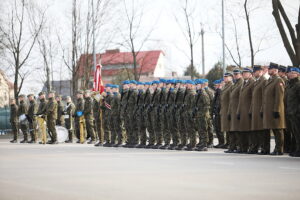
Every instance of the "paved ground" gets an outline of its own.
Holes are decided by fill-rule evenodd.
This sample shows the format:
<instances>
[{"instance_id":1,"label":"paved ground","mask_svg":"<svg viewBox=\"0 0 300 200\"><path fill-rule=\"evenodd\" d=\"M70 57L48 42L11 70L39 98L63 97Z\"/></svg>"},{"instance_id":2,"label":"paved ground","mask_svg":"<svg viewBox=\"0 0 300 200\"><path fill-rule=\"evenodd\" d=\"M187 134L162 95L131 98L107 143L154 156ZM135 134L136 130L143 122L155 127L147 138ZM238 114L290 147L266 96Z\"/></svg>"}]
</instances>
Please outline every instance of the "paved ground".
<instances>
[{"instance_id":1,"label":"paved ground","mask_svg":"<svg viewBox=\"0 0 300 200\"><path fill-rule=\"evenodd\" d=\"M95 147L91 145L67 144L51 145L9 144L7 139L0 138L0 200L18 199L39 200L45 199L54 200L84 200L95 199L99 200L122 199L156 200L160 199L167 200L211 199L250 200L268 199L277 200L300 199L300 159L292 158L287 156L277 157L267 156L226 154L219 150L212 150L208 152L188 152L156 150Z\"/></svg>"}]
</instances>

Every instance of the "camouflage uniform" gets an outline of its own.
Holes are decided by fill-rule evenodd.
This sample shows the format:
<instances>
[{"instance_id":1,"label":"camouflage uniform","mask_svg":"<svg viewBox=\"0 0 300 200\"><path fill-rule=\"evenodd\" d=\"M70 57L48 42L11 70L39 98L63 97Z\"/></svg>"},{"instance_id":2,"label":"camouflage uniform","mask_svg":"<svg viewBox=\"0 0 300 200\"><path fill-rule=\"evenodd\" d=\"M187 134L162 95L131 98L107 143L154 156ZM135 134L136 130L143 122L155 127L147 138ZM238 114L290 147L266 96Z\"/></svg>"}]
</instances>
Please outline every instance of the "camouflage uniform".
<instances>
[{"instance_id":1,"label":"camouflage uniform","mask_svg":"<svg viewBox=\"0 0 300 200\"><path fill-rule=\"evenodd\" d=\"M77 100L75 112L75 133L77 138L80 139L80 118L77 114L77 112L83 112L84 108L84 103L85 103L83 98L78 98Z\"/></svg>"},{"instance_id":2,"label":"camouflage uniform","mask_svg":"<svg viewBox=\"0 0 300 200\"><path fill-rule=\"evenodd\" d=\"M98 137L100 145L101 144L103 144L104 136L102 122L102 117L101 119L102 113L102 111L100 107L100 102L102 101L100 98L99 102L95 97L93 100L93 110L94 120L95 132L95 136Z\"/></svg>"},{"instance_id":3,"label":"camouflage uniform","mask_svg":"<svg viewBox=\"0 0 300 200\"><path fill-rule=\"evenodd\" d=\"M166 133L165 138L165 142L166 144L170 144L170 143L171 137L173 142L172 146L177 146L179 143L179 139L177 125L175 115L175 101L177 93L177 89L171 88L170 87L166 101L166 120L167 130L168 136Z\"/></svg>"},{"instance_id":4,"label":"camouflage uniform","mask_svg":"<svg viewBox=\"0 0 300 200\"><path fill-rule=\"evenodd\" d=\"M106 141L106 145L110 145L111 143L111 131L112 129L110 125L111 119L111 103L113 96L110 92L107 92L107 94L104 98L104 101L102 106L101 106L103 114L103 118L104 140Z\"/></svg>"},{"instance_id":5,"label":"camouflage uniform","mask_svg":"<svg viewBox=\"0 0 300 200\"><path fill-rule=\"evenodd\" d=\"M129 94L129 89L123 89L121 94L120 107L120 114L121 126L123 134L124 140L125 141L127 140L127 136L126 136L129 130L129 120L126 119L127 113L126 115L126 110Z\"/></svg>"},{"instance_id":6,"label":"camouflage uniform","mask_svg":"<svg viewBox=\"0 0 300 200\"><path fill-rule=\"evenodd\" d=\"M64 108L62 103L61 101L57 101L58 106L57 107L57 113L58 117L57 115L56 125L63 126L65 125L65 121L63 113Z\"/></svg>"},{"instance_id":7,"label":"camouflage uniform","mask_svg":"<svg viewBox=\"0 0 300 200\"><path fill-rule=\"evenodd\" d=\"M209 110L210 100L209 96L205 90L201 89L197 91L197 92L195 104L195 115L194 113L195 123L196 129L199 135L199 148L203 148L207 147L208 141L208 126L210 118Z\"/></svg>"},{"instance_id":8,"label":"camouflage uniform","mask_svg":"<svg viewBox=\"0 0 300 200\"><path fill-rule=\"evenodd\" d=\"M210 100L209 103L209 113L207 121L208 125L208 130L207 128L208 134L208 144L211 148L213 144L214 135L213 137L213 128L212 115L212 111L213 107L212 106L214 98L214 92L211 88L207 87L206 88L205 86L204 91L207 93Z\"/></svg>"},{"instance_id":9,"label":"camouflage uniform","mask_svg":"<svg viewBox=\"0 0 300 200\"><path fill-rule=\"evenodd\" d=\"M179 135L180 141L181 146L185 146L187 143L186 133L187 131L184 122L184 115L183 110L185 97L187 93L187 89L179 88L176 95L175 104L175 109L176 115L175 113L176 123L178 127L178 131L177 134Z\"/></svg>"},{"instance_id":10,"label":"camouflage uniform","mask_svg":"<svg viewBox=\"0 0 300 200\"><path fill-rule=\"evenodd\" d=\"M25 120L21 122L20 123L20 127L22 132L24 136L24 140L21 142L27 142L28 126L28 122L29 121ZM24 114L27 115L28 109L26 103L24 101L20 101L20 103L18 111L18 117L19 117Z\"/></svg>"},{"instance_id":11,"label":"camouflage uniform","mask_svg":"<svg viewBox=\"0 0 300 200\"><path fill-rule=\"evenodd\" d=\"M212 109L213 119L214 127L216 134L219 143L218 146L224 145L225 141L224 134L221 130L221 119L220 112L221 104L220 100L221 96L221 89L216 89L215 95L214 98L212 105Z\"/></svg>"},{"instance_id":12,"label":"camouflage uniform","mask_svg":"<svg viewBox=\"0 0 300 200\"><path fill-rule=\"evenodd\" d=\"M137 108L138 90L136 89L130 89L129 92L130 93L129 96L126 108L126 115L127 115L126 119L130 121L126 122L129 123L129 129L127 133L128 141L129 145L137 145L138 143L138 136L137 123L135 119L135 111Z\"/></svg>"},{"instance_id":13,"label":"camouflage uniform","mask_svg":"<svg viewBox=\"0 0 300 200\"><path fill-rule=\"evenodd\" d=\"M116 138L118 142L118 145L120 145L123 143L123 139L121 123L120 116L120 103L121 97L120 93L114 91L111 103L111 133L111 143L114 144L116 143Z\"/></svg>"},{"instance_id":14,"label":"camouflage uniform","mask_svg":"<svg viewBox=\"0 0 300 200\"><path fill-rule=\"evenodd\" d=\"M19 126L18 111L18 106L15 104L11 104L10 107L10 122L12 127L12 131L14 136L12 143L14 141L17 141L18 137L19 130Z\"/></svg>"},{"instance_id":15,"label":"camouflage uniform","mask_svg":"<svg viewBox=\"0 0 300 200\"><path fill-rule=\"evenodd\" d=\"M157 88L155 92L156 92L155 96L153 96L153 108L154 112L152 116L152 120L154 127L155 136L156 140L157 143L155 148L161 146L163 142L163 137L162 133L163 123L161 117L162 108L161 107L161 100L163 96L162 91L161 93L161 88Z\"/></svg>"},{"instance_id":16,"label":"camouflage uniform","mask_svg":"<svg viewBox=\"0 0 300 200\"><path fill-rule=\"evenodd\" d=\"M91 141L90 143L95 141L94 121L93 108L93 99L91 97L87 97L85 98L84 111L84 115L86 126L87 135L91 137Z\"/></svg>"},{"instance_id":17,"label":"camouflage uniform","mask_svg":"<svg viewBox=\"0 0 300 200\"><path fill-rule=\"evenodd\" d=\"M57 103L53 98L49 98L46 107L46 112L47 122L48 132L51 137L51 143L56 143L57 141L57 133L55 127L56 122L57 118Z\"/></svg>"},{"instance_id":18,"label":"camouflage uniform","mask_svg":"<svg viewBox=\"0 0 300 200\"><path fill-rule=\"evenodd\" d=\"M168 129L167 116L167 99L169 91L165 88L162 88L161 93L160 108L160 116L162 135L163 140L167 146L168 145L170 144L171 137L170 134L170 130Z\"/></svg>"},{"instance_id":19,"label":"camouflage uniform","mask_svg":"<svg viewBox=\"0 0 300 200\"><path fill-rule=\"evenodd\" d=\"M69 140L67 141L71 142L73 141L74 127L74 120L75 110L75 106L71 101L69 104L68 102L65 109L65 113L64 113L66 117L65 118L65 126L68 130L69 138L68 136Z\"/></svg>"},{"instance_id":20,"label":"camouflage uniform","mask_svg":"<svg viewBox=\"0 0 300 200\"><path fill-rule=\"evenodd\" d=\"M147 140L146 129L146 125L145 118L146 118L144 114L144 109L146 92L145 91L141 89L142 90L139 90L137 103L136 118L137 125L138 131L138 135L141 145L146 145Z\"/></svg>"},{"instance_id":21,"label":"camouflage uniform","mask_svg":"<svg viewBox=\"0 0 300 200\"><path fill-rule=\"evenodd\" d=\"M36 102L34 99L30 101L30 104L28 110L28 115L27 113L29 124L29 130L31 137L31 141L29 142L36 142L37 140L36 128L37 124L35 117L36 111L37 113L37 107Z\"/></svg>"},{"instance_id":22,"label":"camouflage uniform","mask_svg":"<svg viewBox=\"0 0 300 200\"><path fill-rule=\"evenodd\" d=\"M149 134L149 146L154 145L156 142L155 138L154 127L153 122L151 117L153 112L152 101L152 95L153 95L150 90L151 89L147 89L146 92L144 100L144 108L145 106L144 113L146 123L146 127Z\"/></svg>"}]
</instances>

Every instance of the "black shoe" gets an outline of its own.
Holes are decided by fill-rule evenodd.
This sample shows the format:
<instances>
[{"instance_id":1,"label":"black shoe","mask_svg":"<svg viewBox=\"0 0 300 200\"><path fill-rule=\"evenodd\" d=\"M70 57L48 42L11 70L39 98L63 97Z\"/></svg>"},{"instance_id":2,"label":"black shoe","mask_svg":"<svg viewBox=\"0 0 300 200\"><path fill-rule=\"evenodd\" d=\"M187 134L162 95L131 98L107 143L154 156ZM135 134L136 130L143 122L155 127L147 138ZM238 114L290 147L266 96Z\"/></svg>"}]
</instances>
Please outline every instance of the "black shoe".
<instances>
[{"instance_id":1,"label":"black shoe","mask_svg":"<svg viewBox=\"0 0 300 200\"><path fill-rule=\"evenodd\" d=\"M122 147L124 145L122 143L118 143L113 146L115 147Z\"/></svg>"},{"instance_id":2,"label":"black shoe","mask_svg":"<svg viewBox=\"0 0 300 200\"><path fill-rule=\"evenodd\" d=\"M214 148L220 148L224 146L224 144L217 144L219 145L215 145Z\"/></svg>"},{"instance_id":3,"label":"black shoe","mask_svg":"<svg viewBox=\"0 0 300 200\"><path fill-rule=\"evenodd\" d=\"M298 151L294 152L293 152L289 154L291 157L300 157L300 152Z\"/></svg>"},{"instance_id":4,"label":"black shoe","mask_svg":"<svg viewBox=\"0 0 300 200\"><path fill-rule=\"evenodd\" d=\"M207 148L213 148L214 146L212 143L210 144L209 145L208 143Z\"/></svg>"},{"instance_id":5,"label":"black shoe","mask_svg":"<svg viewBox=\"0 0 300 200\"><path fill-rule=\"evenodd\" d=\"M198 148L194 146L195 147L189 146L188 146L183 150L190 151L196 151Z\"/></svg>"},{"instance_id":6,"label":"black shoe","mask_svg":"<svg viewBox=\"0 0 300 200\"><path fill-rule=\"evenodd\" d=\"M100 147L98 146L103 146L103 144L99 142L93 146Z\"/></svg>"},{"instance_id":7,"label":"black shoe","mask_svg":"<svg viewBox=\"0 0 300 200\"><path fill-rule=\"evenodd\" d=\"M153 146L152 149L158 149L163 146L162 145L162 144L157 144Z\"/></svg>"},{"instance_id":8,"label":"black shoe","mask_svg":"<svg viewBox=\"0 0 300 200\"><path fill-rule=\"evenodd\" d=\"M37 142L34 140L32 140L28 142L28 143L32 144Z\"/></svg>"},{"instance_id":9,"label":"black shoe","mask_svg":"<svg viewBox=\"0 0 300 200\"><path fill-rule=\"evenodd\" d=\"M11 140L10 143L17 143L17 140Z\"/></svg>"},{"instance_id":10,"label":"black shoe","mask_svg":"<svg viewBox=\"0 0 300 200\"><path fill-rule=\"evenodd\" d=\"M79 140L77 141L76 142L76 143L80 143L80 140Z\"/></svg>"},{"instance_id":11,"label":"black shoe","mask_svg":"<svg viewBox=\"0 0 300 200\"><path fill-rule=\"evenodd\" d=\"M176 147L175 150L183 150L188 147L185 145L180 145Z\"/></svg>"},{"instance_id":12,"label":"black shoe","mask_svg":"<svg viewBox=\"0 0 300 200\"><path fill-rule=\"evenodd\" d=\"M27 143L29 141L25 140L23 140L19 143Z\"/></svg>"},{"instance_id":13,"label":"black shoe","mask_svg":"<svg viewBox=\"0 0 300 200\"><path fill-rule=\"evenodd\" d=\"M111 147L111 143L108 142L104 144L103 147Z\"/></svg>"},{"instance_id":14,"label":"black shoe","mask_svg":"<svg viewBox=\"0 0 300 200\"><path fill-rule=\"evenodd\" d=\"M233 150L227 149L229 150L224 151L224 153L235 153L235 151Z\"/></svg>"},{"instance_id":15,"label":"black shoe","mask_svg":"<svg viewBox=\"0 0 300 200\"><path fill-rule=\"evenodd\" d=\"M129 148L135 148L139 145L137 144L132 144L127 147Z\"/></svg>"},{"instance_id":16,"label":"black shoe","mask_svg":"<svg viewBox=\"0 0 300 200\"><path fill-rule=\"evenodd\" d=\"M58 144L58 141L54 141L50 144Z\"/></svg>"},{"instance_id":17,"label":"black shoe","mask_svg":"<svg viewBox=\"0 0 300 200\"><path fill-rule=\"evenodd\" d=\"M87 143L88 144L95 144L95 142L96 141L92 140Z\"/></svg>"},{"instance_id":18,"label":"black shoe","mask_svg":"<svg viewBox=\"0 0 300 200\"><path fill-rule=\"evenodd\" d=\"M45 144L47 143L41 142L38 143L41 144Z\"/></svg>"},{"instance_id":19,"label":"black shoe","mask_svg":"<svg viewBox=\"0 0 300 200\"><path fill-rule=\"evenodd\" d=\"M198 151L208 151L208 148L205 146L200 146L195 150Z\"/></svg>"},{"instance_id":20,"label":"black shoe","mask_svg":"<svg viewBox=\"0 0 300 200\"><path fill-rule=\"evenodd\" d=\"M154 145L155 144L150 144L149 142L148 146L147 144L145 148L147 149L151 149Z\"/></svg>"},{"instance_id":21,"label":"black shoe","mask_svg":"<svg viewBox=\"0 0 300 200\"><path fill-rule=\"evenodd\" d=\"M262 150L262 151L257 154L259 155L269 155L270 153L270 152Z\"/></svg>"},{"instance_id":22,"label":"black shoe","mask_svg":"<svg viewBox=\"0 0 300 200\"><path fill-rule=\"evenodd\" d=\"M144 144L140 144L135 147L137 148L145 148L147 146Z\"/></svg>"},{"instance_id":23,"label":"black shoe","mask_svg":"<svg viewBox=\"0 0 300 200\"><path fill-rule=\"evenodd\" d=\"M65 141L65 143L73 143L73 141L72 140L69 140Z\"/></svg>"},{"instance_id":24,"label":"black shoe","mask_svg":"<svg viewBox=\"0 0 300 200\"><path fill-rule=\"evenodd\" d=\"M162 146L158 149L167 149L171 146L168 144L166 144Z\"/></svg>"},{"instance_id":25,"label":"black shoe","mask_svg":"<svg viewBox=\"0 0 300 200\"><path fill-rule=\"evenodd\" d=\"M178 145L176 144L171 144L168 149L169 150L176 150L174 149L178 147Z\"/></svg>"}]
</instances>

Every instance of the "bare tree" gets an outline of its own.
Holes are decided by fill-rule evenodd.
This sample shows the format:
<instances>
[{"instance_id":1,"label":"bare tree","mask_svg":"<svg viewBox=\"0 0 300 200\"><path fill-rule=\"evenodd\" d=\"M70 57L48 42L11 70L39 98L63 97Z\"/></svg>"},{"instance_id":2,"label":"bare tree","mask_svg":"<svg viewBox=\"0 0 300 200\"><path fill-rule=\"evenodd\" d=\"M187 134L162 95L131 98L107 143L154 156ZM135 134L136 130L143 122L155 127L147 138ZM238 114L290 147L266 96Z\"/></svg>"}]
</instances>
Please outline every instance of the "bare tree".
<instances>
[{"instance_id":1,"label":"bare tree","mask_svg":"<svg viewBox=\"0 0 300 200\"><path fill-rule=\"evenodd\" d=\"M252 39L251 30L250 19L249 12L247 6L247 4L248 0L245 0L244 3L244 8L246 19L247 24L248 36L250 49L251 57L251 67L253 67L254 63L254 53Z\"/></svg>"},{"instance_id":2,"label":"bare tree","mask_svg":"<svg viewBox=\"0 0 300 200\"><path fill-rule=\"evenodd\" d=\"M33 4L29 1L21 0L15 0L10 2L9 6L10 5L7 9L8 13L8 20L0 25L0 31L2 35L3 33L3 38L0 42L5 48L8 52L8 57L13 59L11 61L14 72L14 94L15 98L17 98L22 88L25 78L29 75L30 70L24 71L23 69L30 57L33 48L44 23L45 11L41 11Z\"/></svg>"},{"instance_id":3,"label":"bare tree","mask_svg":"<svg viewBox=\"0 0 300 200\"><path fill-rule=\"evenodd\" d=\"M279 31L284 45L288 54L293 65L299 67L300 63L300 8L299 6L298 18L298 22L295 26L295 31L282 5L280 0L272 0L273 9L272 13L274 17ZM288 34L284 27L284 23L288 30ZM291 40L288 40L290 36ZM289 37L286 35L289 34ZM283 23L282 21L283 18Z\"/></svg>"},{"instance_id":4,"label":"bare tree","mask_svg":"<svg viewBox=\"0 0 300 200\"><path fill-rule=\"evenodd\" d=\"M190 4L188 0L185 0L184 5L182 5L181 10L184 16L185 21L184 26L184 27L181 25L176 15L175 16L176 21L180 27L183 34L189 46L190 54L190 65L189 65L191 69L191 79L194 79L195 76L194 71L195 73L194 67L195 69L194 62L194 46L198 40L199 39L199 35L194 26L195 10L196 6Z\"/></svg>"}]
</instances>

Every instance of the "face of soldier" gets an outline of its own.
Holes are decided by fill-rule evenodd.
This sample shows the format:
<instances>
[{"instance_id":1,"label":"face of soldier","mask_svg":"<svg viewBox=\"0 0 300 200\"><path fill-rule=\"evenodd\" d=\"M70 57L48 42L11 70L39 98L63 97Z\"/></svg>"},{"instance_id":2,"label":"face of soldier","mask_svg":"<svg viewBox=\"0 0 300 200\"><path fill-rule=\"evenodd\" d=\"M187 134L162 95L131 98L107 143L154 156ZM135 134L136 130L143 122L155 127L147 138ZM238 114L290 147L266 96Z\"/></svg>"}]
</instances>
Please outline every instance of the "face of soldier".
<instances>
[{"instance_id":1,"label":"face of soldier","mask_svg":"<svg viewBox=\"0 0 300 200\"><path fill-rule=\"evenodd\" d=\"M16 101L13 99L11 99L10 102L11 105L15 105Z\"/></svg>"},{"instance_id":2,"label":"face of soldier","mask_svg":"<svg viewBox=\"0 0 300 200\"><path fill-rule=\"evenodd\" d=\"M175 88L178 88L176 89L180 88L180 83L176 83Z\"/></svg>"},{"instance_id":3,"label":"face of soldier","mask_svg":"<svg viewBox=\"0 0 300 200\"><path fill-rule=\"evenodd\" d=\"M171 87L171 84L167 84L166 87L168 89L172 88Z\"/></svg>"},{"instance_id":4,"label":"face of soldier","mask_svg":"<svg viewBox=\"0 0 300 200\"><path fill-rule=\"evenodd\" d=\"M255 78L258 78L262 76L263 74L263 70L258 70L254 72L253 75Z\"/></svg>"},{"instance_id":5,"label":"face of soldier","mask_svg":"<svg viewBox=\"0 0 300 200\"><path fill-rule=\"evenodd\" d=\"M162 88L164 85L164 83L160 82L158 86L160 88Z\"/></svg>"},{"instance_id":6,"label":"face of soldier","mask_svg":"<svg viewBox=\"0 0 300 200\"><path fill-rule=\"evenodd\" d=\"M201 84L197 84L196 87L197 90L201 89L201 87L202 89Z\"/></svg>"},{"instance_id":7,"label":"face of soldier","mask_svg":"<svg viewBox=\"0 0 300 200\"><path fill-rule=\"evenodd\" d=\"M135 89L138 87L134 84L130 84L130 88Z\"/></svg>"},{"instance_id":8,"label":"face of soldier","mask_svg":"<svg viewBox=\"0 0 300 200\"><path fill-rule=\"evenodd\" d=\"M237 80L241 78L243 76L239 73L234 73L234 79Z\"/></svg>"},{"instance_id":9,"label":"face of soldier","mask_svg":"<svg viewBox=\"0 0 300 200\"><path fill-rule=\"evenodd\" d=\"M230 76L225 76L224 79L224 83L227 83L232 81L232 77Z\"/></svg>"},{"instance_id":10,"label":"face of soldier","mask_svg":"<svg viewBox=\"0 0 300 200\"><path fill-rule=\"evenodd\" d=\"M84 96L86 98L91 96L90 93L85 93Z\"/></svg>"},{"instance_id":11,"label":"face of soldier","mask_svg":"<svg viewBox=\"0 0 300 200\"><path fill-rule=\"evenodd\" d=\"M111 88L110 87L106 87L106 92L111 92Z\"/></svg>"},{"instance_id":12,"label":"face of soldier","mask_svg":"<svg viewBox=\"0 0 300 200\"><path fill-rule=\"evenodd\" d=\"M53 98L54 96L54 94L53 93L49 93L48 96L48 98Z\"/></svg>"},{"instance_id":13,"label":"face of soldier","mask_svg":"<svg viewBox=\"0 0 300 200\"><path fill-rule=\"evenodd\" d=\"M274 76L274 75L278 74L278 69L272 68L273 69L269 69L268 72L270 76Z\"/></svg>"},{"instance_id":14,"label":"face of soldier","mask_svg":"<svg viewBox=\"0 0 300 200\"><path fill-rule=\"evenodd\" d=\"M186 84L180 84L180 88L183 89L185 89L186 88Z\"/></svg>"},{"instance_id":15,"label":"face of soldier","mask_svg":"<svg viewBox=\"0 0 300 200\"><path fill-rule=\"evenodd\" d=\"M77 96L77 99L79 99L83 97L83 96L84 95L80 94L75 95Z\"/></svg>"},{"instance_id":16,"label":"face of soldier","mask_svg":"<svg viewBox=\"0 0 300 200\"><path fill-rule=\"evenodd\" d=\"M124 84L126 85L123 85L123 89L125 89L125 90L129 88L128 84Z\"/></svg>"},{"instance_id":17,"label":"face of soldier","mask_svg":"<svg viewBox=\"0 0 300 200\"><path fill-rule=\"evenodd\" d=\"M45 99L45 95L40 95L39 97L40 101L41 99Z\"/></svg>"},{"instance_id":18,"label":"face of soldier","mask_svg":"<svg viewBox=\"0 0 300 200\"><path fill-rule=\"evenodd\" d=\"M152 84L151 87L154 91L157 87L157 84Z\"/></svg>"},{"instance_id":19,"label":"face of soldier","mask_svg":"<svg viewBox=\"0 0 300 200\"><path fill-rule=\"evenodd\" d=\"M243 79L248 80L250 78L252 74L249 72L244 72L242 73Z\"/></svg>"},{"instance_id":20,"label":"face of soldier","mask_svg":"<svg viewBox=\"0 0 300 200\"><path fill-rule=\"evenodd\" d=\"M69 96L66 100L67 103L71 103L71 98Z\"/></svg>"},{"instance_id":21,"label":"face of soldier","mask_svg":"<svg viewBox=\"0 0 300 200\"><path fill-rule=\"evenodd\" d=\"M56 97L56 101L61 101L61 98L60 97Z\"/></svg>"},{"instance_id":22,"label":"face of soldier","mask_svg":"<svg viewBox=\"0 0 300 200\"><path fill-rule=\"evenodd\" d=\"M286 75L286 73L284 72L279 71L278 74L280 77L285 77Z\"/></svg>"},{"instance_id":23,"label":"face of soldier","mask_svg":"<svg viewBox=\"0 0 300 200\"><path fill-rule=\"evenodd\" d=\"M299 73L293 71L288 73L288 77L289 79L293 79L299 77L300 75Z\"/></svg>"}]
</instances>

